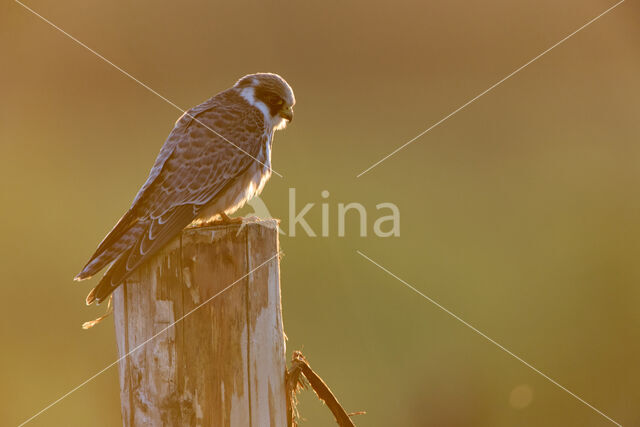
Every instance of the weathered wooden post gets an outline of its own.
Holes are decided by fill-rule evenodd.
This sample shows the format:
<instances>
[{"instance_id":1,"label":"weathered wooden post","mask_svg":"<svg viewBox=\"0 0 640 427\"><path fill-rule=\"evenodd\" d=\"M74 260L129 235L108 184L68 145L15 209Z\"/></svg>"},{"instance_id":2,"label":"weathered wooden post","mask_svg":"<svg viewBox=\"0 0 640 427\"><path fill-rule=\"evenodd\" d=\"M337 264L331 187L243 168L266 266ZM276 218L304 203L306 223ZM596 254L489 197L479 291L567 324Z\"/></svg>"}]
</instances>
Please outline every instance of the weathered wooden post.
<instances>
[{"instance_id":1,"label":"weathered wooden post","mask_svg":"<svg viewBox=\"0 0 640 427\"><path fill-rule=\"evenodd\" d=\"M124 426L286 426L285 345L281 312L277 220L261 220L245 224L217 225L187 229L116 291L113 300L119 356L130 354L119 362L122 413ZM163 329L167 330L140 347L146 341ZM175 326L165 329L176 321Z\"/></svg>"}]
</instances>

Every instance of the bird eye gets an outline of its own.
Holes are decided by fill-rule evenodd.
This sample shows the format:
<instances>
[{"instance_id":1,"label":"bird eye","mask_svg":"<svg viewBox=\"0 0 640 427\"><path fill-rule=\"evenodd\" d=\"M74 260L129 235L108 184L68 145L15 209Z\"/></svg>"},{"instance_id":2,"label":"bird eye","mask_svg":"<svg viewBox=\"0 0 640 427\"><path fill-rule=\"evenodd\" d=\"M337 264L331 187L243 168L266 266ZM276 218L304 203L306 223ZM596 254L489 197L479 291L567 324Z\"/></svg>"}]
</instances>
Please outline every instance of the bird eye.
<instances>
[{"instance_id":1,"label":"bird eye","mask_svg":"<svg viewBox=\"0 0 640 427\"><path fill-rule=\"evenodd\" d=\"M277 106L282 106L284 102L282 98L275 96L271 96L269 102L270 100L270 104Z\"/></svg>"}]
</instances>

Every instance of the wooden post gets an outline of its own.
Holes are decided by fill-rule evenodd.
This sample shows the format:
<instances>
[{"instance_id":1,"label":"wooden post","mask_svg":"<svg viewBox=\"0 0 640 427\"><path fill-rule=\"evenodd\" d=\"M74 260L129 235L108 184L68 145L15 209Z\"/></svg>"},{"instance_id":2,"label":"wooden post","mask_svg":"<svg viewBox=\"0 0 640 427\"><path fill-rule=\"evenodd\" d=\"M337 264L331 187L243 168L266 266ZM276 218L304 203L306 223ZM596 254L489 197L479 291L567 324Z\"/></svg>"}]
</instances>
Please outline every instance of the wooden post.
<instances>
[{"instance_id":1,"label":"wooden post","mask_svg":"<svg viewBox=\"0 0 640 427\"><path fill-rule=\"evenodd\" d=\"M124 426L275 426L286 426L285 345L282 321L279 280L278 234L275 220L261 220L244 224L218 225L186 229L178 238L142 267L114 293L114 312L119 356L130 354L119 362L122 416ZM144 342L177 321L176 324L141 346ZM218 293L210 302L203 303Z\"/></svg>"}]
</instances>

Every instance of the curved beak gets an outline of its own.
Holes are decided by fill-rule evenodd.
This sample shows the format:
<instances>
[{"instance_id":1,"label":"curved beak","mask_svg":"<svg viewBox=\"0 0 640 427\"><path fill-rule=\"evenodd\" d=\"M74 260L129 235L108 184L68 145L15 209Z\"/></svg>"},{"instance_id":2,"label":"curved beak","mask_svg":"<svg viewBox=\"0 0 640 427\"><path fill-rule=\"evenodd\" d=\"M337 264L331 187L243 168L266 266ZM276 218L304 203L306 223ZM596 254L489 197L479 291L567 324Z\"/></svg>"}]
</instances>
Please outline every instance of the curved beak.
<instances>
[{"instance_id":1,"label":"curved beak","mask_svg":"<svg viewBox=\"0 0 640 427\"><path fill-rule=\"evenodd\" d=\"M293 120L293 111L291 107L287 107L287 108L280 111L279 114L280 116L290 122Z\"/></svg>"}]
</instances>

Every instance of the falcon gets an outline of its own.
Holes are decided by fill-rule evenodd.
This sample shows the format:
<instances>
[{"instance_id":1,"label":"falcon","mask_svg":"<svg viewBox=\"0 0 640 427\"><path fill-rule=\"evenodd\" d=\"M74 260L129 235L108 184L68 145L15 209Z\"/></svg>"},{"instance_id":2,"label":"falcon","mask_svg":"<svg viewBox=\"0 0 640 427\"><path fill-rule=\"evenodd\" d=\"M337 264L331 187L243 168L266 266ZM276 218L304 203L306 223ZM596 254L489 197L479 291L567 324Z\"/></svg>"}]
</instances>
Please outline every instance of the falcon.
<instances>
[{"instance_id":1,"label":"falcon","mask_svg":"<svg viewBox=\"0 0 640 427\"><path fill-rule=\"evenodd\" d=\"M242 77L235 85L187 111L179 118L160 151L146 181L137 194L128 210L103 240L75 280L86 280L107 266L112 264L98 284L86 298L87 305L104 300L142 264L190 224L215 220L232 221L228 216L244 205L247 200L260 193L271 175L271 155L274 132L293 120L294 93L288 83L280 75L269 73L258 73Z\"/></svg>"}]
</instances>

